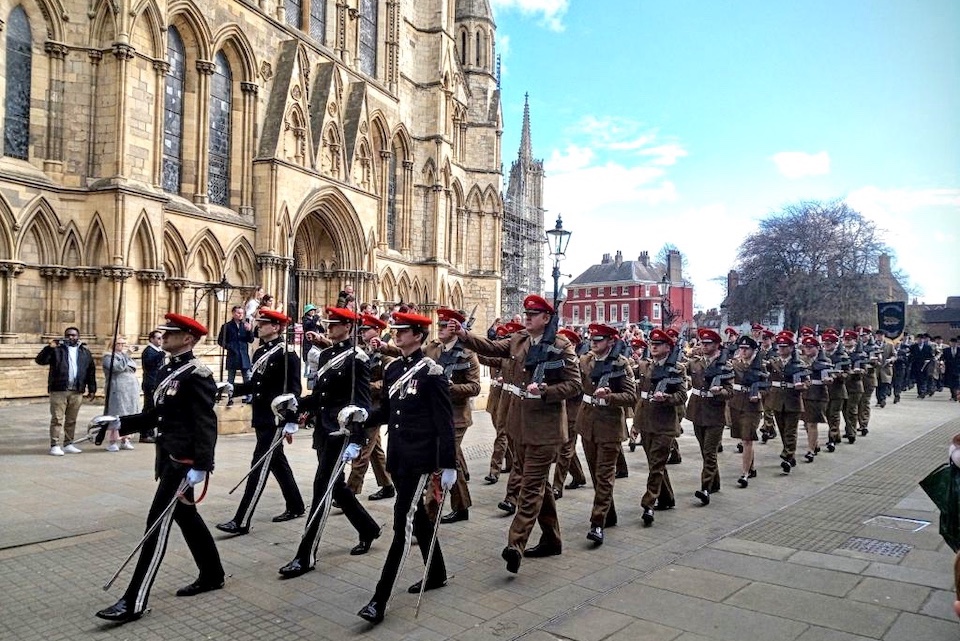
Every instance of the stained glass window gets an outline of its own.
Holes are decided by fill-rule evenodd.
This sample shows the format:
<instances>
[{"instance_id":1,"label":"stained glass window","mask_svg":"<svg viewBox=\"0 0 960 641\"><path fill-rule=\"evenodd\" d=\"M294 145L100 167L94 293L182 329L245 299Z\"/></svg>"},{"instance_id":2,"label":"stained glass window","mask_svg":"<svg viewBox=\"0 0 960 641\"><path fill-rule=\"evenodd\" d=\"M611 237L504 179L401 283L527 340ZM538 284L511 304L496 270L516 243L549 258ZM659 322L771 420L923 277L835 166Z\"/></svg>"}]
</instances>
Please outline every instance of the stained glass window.
<instances>
[{"instance_id":1,"label":"stained glass window","mask_svg":"<svg viewBox=\"0 0 960 641\"><path fill-rule=\"evenodd\" d=\"M215 56L215 69L211 84L209 151L208 194L211 203L229 207L230 177L231 118L232 106L232 75L229 62L221 50Z\"/></svg>"},{"instance_id":2,"label":"stained glass window","mask_svg":"<svg viewBox=\"0 0 960 641\"><path fill-rule=\"evenodd\" d=\"M31 56L32 38L29 22L23 7L18 6L11 11L6 27L6 86L4 132L4 155L26 160L28 159L32 60Z\"/></svg>"},{"instance_id":3,"label":"stained glass window","mask_svg":"<svg viewBox=\"0 0 960 641\"><path fill-rule=\"evenodd\" d=\"M325 43L326 15L326 0L311 0L310 9L310 36L320 43Z\"/></svg>"},{"instance_id":4,"label":"stained glass window","mask_svg":"<svg viewBox=\"0 0 960 641\"><path fill-rule=\"evenodd\" d=\"M176 27L170 26L168 32L167 61L170 65L166 78L164 100L164 132L162 158L162 188L169 193L180 193L181 184L183 128L183 93L185 73L185 49Z\"/></svg>"},{"instance_id":5,"label":"stained glass window","mask_svg":"<svg viewBox=\"0 0 960 641\"><path fill-rule=\"evenodd\" d=\"M359 61L360 71L372 77L376 75L377 59L377 34L378 0L360 0L360 13Z\"/></svg>"},{"instance_id":6,"label":"stained glass window","mask_svg":"<svg viewBox=\"0 0 960 641\"><path fill-rule=\"evenodd\" d=\"M388 247L392 249L397 249L397 177L398 163L396 149L390 156L388 174L386 236Z\"/></svg>"},{"instance_id":7,"label":"stained glass window","mask_svg":"<svg viewBox=\"0 0 960 641\"><path fill-rule=\"evenodd\" d=\"M285 20L287 25L300 30L302 26L302 0L284 0L285 12ZM322 0L315 0L318 2Z\"/></svg>"}]
</instances>

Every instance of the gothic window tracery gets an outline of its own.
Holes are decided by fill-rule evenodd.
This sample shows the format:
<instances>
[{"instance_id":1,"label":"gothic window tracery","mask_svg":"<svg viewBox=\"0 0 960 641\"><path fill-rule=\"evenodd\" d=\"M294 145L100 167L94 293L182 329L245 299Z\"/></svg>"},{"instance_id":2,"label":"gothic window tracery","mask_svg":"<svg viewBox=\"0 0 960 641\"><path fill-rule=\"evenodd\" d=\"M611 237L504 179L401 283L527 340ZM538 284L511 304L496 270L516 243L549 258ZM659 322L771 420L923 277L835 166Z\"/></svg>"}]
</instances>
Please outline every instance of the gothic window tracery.
<instances>
[{"instance_id":1,"label":"gothic window tracery","mask_svg":"<svg viewBox=\"0 0 960 641\"><path fill-rule=\"evenodd\" d=\"M325 0L311 0L310 7L310 23L309 28L311 37L321 44L325 42L326 18L326 13Z\"/></svg>"},{"instance_id":2,"label":"gothic window tracery","mask_svg":"<svg viewBox=\"0 0 960 641\"><path fill-rule=\"evenodd\" d=\"M215 69L211 82L211 95L209 121L210 130L209 141L209 163L208 196L211 203L223 206L229 206L232 97L232 74L229 62L223 52L219 51L215 58Z\"/></svg>"},{"instance_id":3,"label":"gothic window tracery","mask_svg":"<svg viewBox=\"0 0 960 641\"><path fill-rule=\"evenodd\" d=\"M17 6L10 13L6 28L6 85L4 129L4 155L25 160L28 158L32 61L31 55L32 37L29 21L22 6Z\"/></svg>"},{"instance_id":4,"label":"gothic window tracery","mask_svg":"<svg viewBox=\"0 0 960 641\"><path fill-rule=\"evenodd\" d=\"M285 20L287 25L298 30L302 28L302 0L284 0L285 14Z\"/></svg>"},{"instance_id":5,"label":"gothic window tracery","mask_svg":"<svg viewBox=\"0 0 960 641\"><path fill-rule=\"evenodd\" d=\"M389 159L387 191L386 234L386 239L388 247L392 249L399 249L398 239L399 233L397 206L398 200L398 187L400 183L400 177L398 173L400 170L399 155L400 149L395 145Z\"/></svg>"},{"instance_id":6,"label":"gothic window tracery","mask_svg":"<svg viewBox=\"0 0 960 641\"><path fill-rule=\"evenodd\" d=\"M182 168L183 112L184 107L183 98L185 71L185 50L183 42L176 28L171 25L168 29L167 61L170 66L165 82L163 147L162 152L162 177L161 182L163 190L172 193L179 193L181 188Z\"/></svg>"},{"instance_id":7,"label":"gothic window tracery","mask_svg":"<svg viewBox=\"0 0 960 641\"><path fill-rule=\"evenodd\" d=\"M378 0L360 0L359 27L359 49L358 54L360 71L372 77L376 76L377 58L377 42L378 30L377 26L378 10Z\"/></svg>"}]
</instances>

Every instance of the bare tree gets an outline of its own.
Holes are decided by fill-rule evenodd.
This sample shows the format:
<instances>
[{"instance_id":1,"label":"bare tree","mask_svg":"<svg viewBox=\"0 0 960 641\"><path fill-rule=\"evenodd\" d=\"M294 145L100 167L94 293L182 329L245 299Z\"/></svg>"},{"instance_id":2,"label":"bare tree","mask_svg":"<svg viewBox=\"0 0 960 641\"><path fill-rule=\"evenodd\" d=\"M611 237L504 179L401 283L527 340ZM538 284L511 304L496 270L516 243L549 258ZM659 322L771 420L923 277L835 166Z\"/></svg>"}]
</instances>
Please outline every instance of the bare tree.
<instances>
[{"instance_id":1,"label":"bare tree","mask_svg":"<svg viewBox=\"0 0 960 641\"><path fill-rule=\"evenodd\" d=\"M840 327L873 323L876 315L875 302L887 299L891 279L877 273L881 255L891 253L875 224L839 200L827 203L812 201L792 204L761 222L759 230L745 238L738 251L739 286L731 294L728 306L732 318L742 320L761 319L775 307L784 306L786 326L796 328L803 324L826 324Z\"/></svg>"}]
</instances>

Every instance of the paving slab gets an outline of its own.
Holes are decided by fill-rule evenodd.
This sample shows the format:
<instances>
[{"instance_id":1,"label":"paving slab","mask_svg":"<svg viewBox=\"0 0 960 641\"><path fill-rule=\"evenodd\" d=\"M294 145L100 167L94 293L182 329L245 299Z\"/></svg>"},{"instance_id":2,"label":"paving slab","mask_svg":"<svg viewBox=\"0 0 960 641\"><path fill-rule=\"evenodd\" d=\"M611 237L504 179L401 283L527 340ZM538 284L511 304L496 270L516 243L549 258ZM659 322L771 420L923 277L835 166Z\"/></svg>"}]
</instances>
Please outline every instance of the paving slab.
<instances>
[{"instance_id":1,"label":"paving slab","mask_svg":"<svg viewBox=\"0 0 960 641\"><path fill-rule=\"evenodd\" d=\"M920 585L942 589L954 584L952 565L947 561L941 571L931 571L881 563L872 563L862 574L887 579L903 583Z\"/></svg>"},{"instance_id":2,"label":"paving slab","mask_svg":"<svg viewBox=\"0 0 960 641\"><path fill-rule=\"evenodd\" d=\"M889 631L882 637L883 641L956 641L959 635L957 621L947 621L936 618L923 616L911 613L902 613Z\"/></svg>"},{"instance_id":3,"label":"paving slab","mask_svg":"<svg viewBox=\"0 0 960 641\"><path fill-rule=\"evenodd\" d=\"M876 578L866 577L847 595L849 599L896 609L917 612L930 597L932 589L925 586L906 584L899 582Z\"/></svg>"},{"instance_id":4,"label":"paving slab","mask_svg":"<svg viewBox=\"0 0 960 641\"><path fill-rule=\"evenodd\" d=\"M681 565L672 564L645 576L638 583L686 595L717 602L721 602L735 592L750 584L749 580L704 570L686 567Z\"/></svg>"},{"instance_id":5,"label":"paving slab","mask_svg":"<svg viewBox=\"0 0 960 641\"><path fill-rule=\"evenodd\" d=\"M857 574L861 573L869 565L868 561L850 558L833 554L829 554L800 550L791 555L787 560L791 563L812 567L839 571Z\"/></svg>"}]
</instances>

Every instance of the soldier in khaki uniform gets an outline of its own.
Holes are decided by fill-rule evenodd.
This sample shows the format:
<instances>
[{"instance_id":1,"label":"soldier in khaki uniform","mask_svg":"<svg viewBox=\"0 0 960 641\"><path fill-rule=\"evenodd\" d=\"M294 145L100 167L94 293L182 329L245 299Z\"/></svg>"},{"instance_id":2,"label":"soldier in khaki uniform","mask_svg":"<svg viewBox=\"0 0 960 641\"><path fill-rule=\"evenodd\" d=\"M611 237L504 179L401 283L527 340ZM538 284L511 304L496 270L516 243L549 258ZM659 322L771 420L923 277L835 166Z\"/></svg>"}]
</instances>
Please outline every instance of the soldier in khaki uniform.
<instances>
[{"instance_id":1,"label":"soldier in khaki uniform","mask_svg":"<svg viewBox=\"0 0 960 641\"><path fill-rule=\"evenodd\" d=\"M506 431L506 415L509 404L509 395L502 394L503 377L503 369L511 366L509 359L505 359L478 355L479 364L490 367L490 384L486 409L490 415L495 431L495 436L488 474L483 478L486 484L495 484L499 479L500 474L511 471L512 465L512 447ZM511 322L497 326L494 332L496 338L505 338L522 329L522 325Z\"/></svg>"},{"instance_id":2,"label":"soldier in khaki uniform","mask_svg":"<svg viewBox=\"0 0 960 641\"><path fill-rule=\"evenodd\" d=\"M830 359L836 372L829 387L829 397L827 409L828 438L826 448L828 452L834 452L836 443L841 442L840 431L840 426L844 405L848 397L846 379L849 375L850 364L848 356L842 350L838 349L839 337L834 330L829 329L824 331L821 337L825 356Z\"/></svg>"},{"instance_id":3,"label":"soldier in khaki uniform","mask_svg":"<svg viewBox=\"0 0 960 641\"><path fill-rule=\"evenodd\" d=\"M887 341L884 330L879 329L874 332L874 343L877 349L877 385L875 390L876 402L875 406L882 409L886 404L886 399L891 393L896 355L896 349L892 343Z\"/></svg>"},{"instance_id":4,"label":"soldier in khaki uniform","mask_svg":"<svg viewBox=\"0 0 960 641\"><path fill-rule=\"evenodd\" d=\"M803 412L802 392L809 386L809 373L795 352L795 340L792 332L784 331L776 335L775 340L777 355L768 361L770 389L764 401L765 411L772 411L779 429L783 446L780 455L782 472L788 475L796 464L796 454L799 419Z\"/></svg>"},{"instance_id":5,"label":"soldier in khaki uniform","mask_svg":"<svg viewBox=\"0 0 960 641\"><path fill-rule=\"evenodd\" d=\"M577 422L582 400L578 397L572 397L565 401L566 405L568 428L568 438L560 450L554 472L553 491L556 499L562 498L564 489L572 490L577 489L586 485L586 479L577 452L578 433L577 428ZM557 333L569 339L575 350L579 353L581 338L575 331L567 328L562 328ZM564 486L568 472L571 477L570 483Z\"/></svg>"},{"instance_id":6,"label":"soldier in khaki uniform","mask_svg":"<svg viewBox=\"0 0 960 641\"><path fill-rule=\"evenodd\" d=\"M777 434L776 423L775 417L773 411L765 405L760 433L761 444L765 444L770 440L776 438ZM776 355L776 349L774 345L775 332L763 327L759 333L760 337L756 339L760 344L759 348L765 361L773 359Z\"/></svg>"},{"instance_id":7,"label":"soldier in khaki uniform","mask_svg":"<svg viewBox=\"0 0 960 641\"><path fill-rule=\"evenodd\" d=\"M852 366L845 381L847 393L847 398L843 406L844 430L844 436L850 444L855 443L859 424L858 415L861 399L864 394L864 379L867 374L865 367L866 360L858 360L863 355L857 352L858 333L852 330L845 330L843 334L843 342L846 352L850 355Z\"/></svg>"},{"instance_id":8,"label":"soldier in khaki uniform","mask_svg":"<svg viewBox=\"0 0 960 641\"><path fill-rule=\"evenodd\" d=\"M856 409L857 415L857 425L861 436L866 436L869 432L869 424L871 413L871 404L874 393L878 385L880 360L878 347L872 342L872 329L864 326L860 331L860 338L862 346L868 357L863 366L864 371L862 377L864 391L860 398Z\"/></svg>"},{"instance_id":9,"label":"soldier in khaki uniform","mask_svg":"<svg viewBox=\"0 0 960 641\"><path fill-rule=\"evenodd\" d=\"M452 320L462 324L466 321L466 316L455 310L440 307L437 311L438 319L438 337L423 348L425 356L433 359L442 367L450 383L449 394L452 403L455 433L455 443L458 474L457 480L451 492L451 512L441 517L441 522L446 524L467 520L472 502L467 483L468 473L465 459L461 447L462 441L468 428L472 425L472 411L470 399L480 394L479 363L476 354L464 348L459 340L448 324ZM432 503L427 510L434 509Z\"/></svg>"},{"instance_id":10,"label":"soldier in khaki uniform","mask_svg":"<svg viewBox=\"0 0 960 641\"><path fill-rule=\"evenodd\" d=\"M748 336L742 336L737 341L738 353L732 364L735 375L732 388L734 392L727 404L731 423L731 436L741 440L743 445L742 460L742 473L738 480L739 486L745 489L748 485L748 479L756 476L754 465L754 444L758 437L757 431L761 422L764 409L762 395L751 379L757 375L751 371L756 352L760 347L755 340Z\"/></svg>"},{"instance_id":11,"label":"soldier in khaki uniform","mask_svg":"<svg viewBox=\"0 0 960 641\"><path fill-rule=\"evenodd\" d=\"M493 341L470 334L454 319L450 323L467 348L486 355L512 359L516 365L508 380L505 369L504 392L512 395L508 417L508 433L513 433L515 470L511 474L520 474L520 488L516 510L508 535L508 544L502 552L508 572L517 573L523 556L540 557L559 555L562 551L562 540L554 495L548 482L550 467L555 461L560 448L567 439L567 428L565 400L582 392L578 364L573 347L567 338L557 336L540 347L556 310L540 296L530 295L524 301L524 330L507 339ZM539 523L543 534L537 546L525 549L535 522ZM528 362L528 353L537 353L546 350L544 361Z\"/></svg>"},{"instance_id":12,"label":"soldier in khaki uniform","mask_svg":"<svg viewBox=\"0 0 960 641\"><path fill-rule=\"evenodd\" d=\"M622 454L622 443L626 438L625 408L635 405L637 398L633 372L628 358L624 355L625 345L619 337L616 329L603 324L591 324L588 329L592 348L580 358L580 368L583 391L583 399L579 413L580 427L587 462L595 492L587 539L599 546L604 542L604 527L611 527L618 522L613 496L617 460Z\"/></svg>"},{"instance_id":13,"label":"soldier in khaki uniform","mask_svg":"<svg viewBox=\"0 0 960 641\"><path fill-rule=\"evenodd\" d=\"M367 441L362 447L359 457L351 462L351 470L347 483L348 488L355 494L360 494L367 469L372 466L379 490L369 496L369 500L381 500L395 497L396 491L386 467L386 457L381 444L380 426L369 425L365 429ZM379 406L383 379L383 372L393 359L373 348L373 344L378 344L382 332L387 329L387 324L378 318L365 313L361 318L360 337L369 356L370 374L371 413L375 413Z\"/></svg>"},{"instance_id":14,"label":"soldier in khaki uniform","mask_svg":"<svg viewBox=\"0 0 960 641\"><path fill-rule=\"evenodd\" d=\"M820 362L820 343L811 330L810 334L803 335L800 340L802 353L801 359L807 369L811 370L811 378L808 386L802 390L803 410L802 417L807 437L807 451L804 456L807 463L812 463L820 450L819 443L819 424L826 422L826 412L829 400L829 388L832 378L832 364L824 355L824 360Z\"/></svg>"},{"instance_id":15,"label":"soldier in khaki uniform","mask_svg":"<svg viewBox=\"0 0 960 641\"><path fill-rule=\"evenodd\" d=\"M695 435L699 443L703 462L700 489L694 493L704 506L710 504L710 495L720 489L720 478L717 455L722 439L725 420L727 399L731 396L733 372L731 367L721 359L721 337L715 330L701 327L697 332L700 343L699 353L688 358L687 370L691 380L690 398L686 408L686 418L693 422Z\"/></svg>"},{"instance_id":16,"label":"soldier in khaki uniform","mask_svg":"<svg viewBox=\"0 0 960 641\"><path fill-rule=\"evenodd\" d=\"M656 380L665 366L674 344L672 340L663 330L653 329L649 337L650 360L643 360L639 363L636 383L638 398L631 430L634 436L640 436L648 464L648 475L646 491L641 500L642 520L646 528L654 523L654 509L670 509L675 506L675 497L666 467L669 456L671 440L681 434L676 407L686 403L685 376L682 367L666 374L671 383L660 386Z\"/></svg>"}]
</instances>

